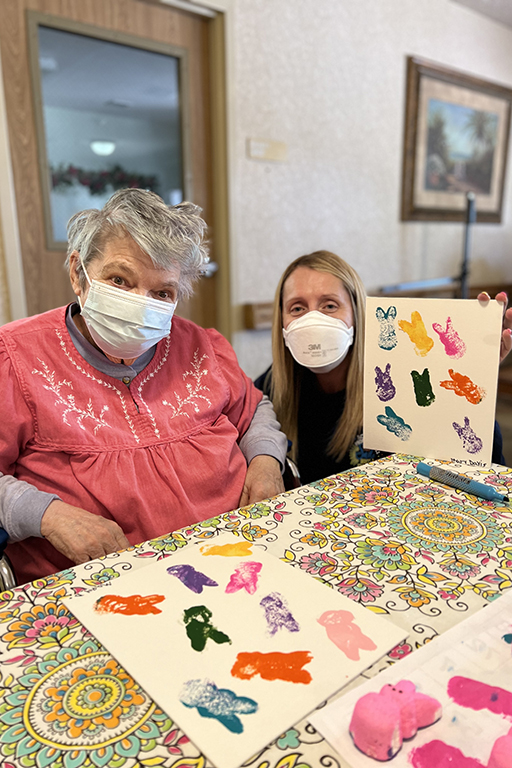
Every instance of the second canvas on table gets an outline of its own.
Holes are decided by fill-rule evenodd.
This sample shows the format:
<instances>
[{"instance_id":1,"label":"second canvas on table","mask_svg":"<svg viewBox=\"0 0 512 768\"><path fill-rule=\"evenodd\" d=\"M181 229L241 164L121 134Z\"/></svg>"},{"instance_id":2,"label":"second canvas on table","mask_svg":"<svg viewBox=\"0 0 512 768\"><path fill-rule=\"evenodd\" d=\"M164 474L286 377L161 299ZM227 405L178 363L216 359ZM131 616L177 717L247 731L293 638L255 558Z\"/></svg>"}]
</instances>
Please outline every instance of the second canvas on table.
<instances>
[{"instance_id":1,"label":"second canvas on table","mask_svg":"<svg viewBox=\"0 0 512 768\"><path fill-rule=\"evenodd\" d=\"M486 466L491 462L502 312L501 305L494 301L483 304L476 300L426 299L372 297L367 299L365 346L364 419L364 448L404 453L437 459L461 461L478 466Z\"/></svg>"}]
</instances>

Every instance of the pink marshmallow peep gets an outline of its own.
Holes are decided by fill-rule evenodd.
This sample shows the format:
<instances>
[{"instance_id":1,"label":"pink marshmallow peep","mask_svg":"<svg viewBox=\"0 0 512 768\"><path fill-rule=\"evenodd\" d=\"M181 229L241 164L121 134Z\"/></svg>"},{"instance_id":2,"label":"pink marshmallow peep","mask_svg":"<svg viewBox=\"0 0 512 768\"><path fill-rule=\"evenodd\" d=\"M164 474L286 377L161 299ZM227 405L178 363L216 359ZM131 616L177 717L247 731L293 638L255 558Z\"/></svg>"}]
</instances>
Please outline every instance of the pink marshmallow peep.
<instances>
[{"instance_id":1,"label":"pink marshmallow peep","mask_svg":"<svg viewBox=\"0 0 512 768\"><path fill-rule=\"evenodd\" d=\"M415 736L417 730L431 725L441 717L442 707L436 699L416 691L416 687L411 681L401 680L395 686L387 685L381 689L380 695L393 701L400 707L402 735L404 739L409 739Z\"/></svg>"},{"instance_id":2,"label":"pink marshmallow peep","mask_svg":"<svg viewBox=\"0 0 512 768\"><path fill-rule=\"evenodd\" d=\"M390 760L400 749L402 745L402 736L400 722L400 711L398 705L376 693L368 693L356 702L349 728L350 733L356 747L366 755L380 761Z\"/></svg>"},{"instance_id":3,"label":"pink marshmallow peep","mask_svg":"<svg viewBox=\"0 0 512 768\"><path fill-rule=\"evenodd\" d=\"M350 733L357 748L370 757L381 761L390 760L400 749L404 740L414 737L418 729L431 725L441 717L442 707L436 699L416 691L415 685L411 681L403 680L393 686L387 684L378 693L369 693L359 699L356 703L349 728ZM498 764L493 768L512 768L512 766Z\"/></svg>"}]
</instances>

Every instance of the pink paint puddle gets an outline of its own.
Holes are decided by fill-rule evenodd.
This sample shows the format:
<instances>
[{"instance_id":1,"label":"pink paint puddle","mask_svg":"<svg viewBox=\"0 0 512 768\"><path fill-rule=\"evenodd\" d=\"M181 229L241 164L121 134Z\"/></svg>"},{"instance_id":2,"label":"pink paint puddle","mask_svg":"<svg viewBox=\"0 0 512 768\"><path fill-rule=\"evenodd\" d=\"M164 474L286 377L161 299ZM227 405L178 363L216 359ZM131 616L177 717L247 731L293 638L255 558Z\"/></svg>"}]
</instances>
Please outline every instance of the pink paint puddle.
<instances>
[{"instance_id":1,"label":"pink paint puddle","mask_svg":"<svg viewBox=\"0 0 512 768\"><path fill-rule=\"evenodd\" d=\"M460 676L456 676L451 678L448 684L448 695L460 706L472 709L476 711L486 709L496 714L512 717L512 693L504 689L496 687L468 678Z\"/></svg>"},{"instance_id":2,"label":"pink paint puddle","mask_svg":"<svg viewBox=\"0 0 512 768\"><path fill-rule=\"evenodd\" d=\"M475 758L467 757L458 749L439 740L435 740L420 747L413 749L408 758L413 768L485 768L484 764Z\"/></svg>"}]
</instances>

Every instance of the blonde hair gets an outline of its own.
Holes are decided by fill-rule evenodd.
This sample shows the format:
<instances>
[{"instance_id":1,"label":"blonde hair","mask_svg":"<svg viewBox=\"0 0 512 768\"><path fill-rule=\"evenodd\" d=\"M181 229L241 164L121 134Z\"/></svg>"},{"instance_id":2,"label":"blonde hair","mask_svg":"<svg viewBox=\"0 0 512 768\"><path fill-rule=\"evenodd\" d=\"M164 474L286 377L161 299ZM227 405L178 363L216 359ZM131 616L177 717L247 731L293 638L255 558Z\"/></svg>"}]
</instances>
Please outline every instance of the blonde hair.
<instances>
[{"instance_id":1,"label":"blonde hair","mask_svg":"<svg viewBox=\"0 0 512 768\"><path fill-rule=\"evenodd\" d=\"M343 412L336 425L328 447L328 454L340 461L354 442L362 427L363 417L363 374L365 305L366 293L361 280L355 270L342 259L333 253L321 250L298 258L287 267L280 280L275 295L272 334L272 350L273 356L271 389L270 396L283 430L292 442L291 457L296 461L298 454L298 410L301 387L305 369L295 361L285 344L282 332L282 296L284 284L297 267L306 267L322 272L328 273L340 279L350 296L354 318L354 339L347 379L345 406Z\"/></svg>"}]
</instances>

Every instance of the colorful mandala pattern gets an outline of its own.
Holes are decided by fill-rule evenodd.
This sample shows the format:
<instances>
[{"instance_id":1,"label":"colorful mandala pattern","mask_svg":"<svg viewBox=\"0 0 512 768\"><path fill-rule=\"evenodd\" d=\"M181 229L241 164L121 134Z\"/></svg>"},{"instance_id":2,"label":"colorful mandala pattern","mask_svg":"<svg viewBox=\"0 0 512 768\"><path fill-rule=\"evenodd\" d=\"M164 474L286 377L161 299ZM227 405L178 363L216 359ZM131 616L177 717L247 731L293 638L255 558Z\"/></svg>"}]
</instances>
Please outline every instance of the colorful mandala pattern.
<instances>
[{"instance_id":1,"label":"colorful mandala pattern","mask_svg":"<svg viewBox=\"0 0 512 768\"><path fill-rule=\"evenodd\" d=\"M495 598L512 586L512 512L509 506L502 506L429 482L414 471L415 456L396 455L314 483L281 496L222 515L126 550L0 594L0 646L3 661L0 682L0 765L4 768L121 768L208 768L208 761L127 672L87 632L60 602L61 598L96 589L152 559L166 558L189 543L206 543L226 532L266 549L348 597L381 614L400 613L400 623L409 627L410 636L364 674L369 676L404 657L461 619L466 611ZM341 764L320 735L304 719L246 762L252 768L311 768L320 764L336 768ZM504 493L512 494L512 469L500 471L473 469L468 474Z\"/></svg>"},{"instance_id":2,"label":"colorful mandala pattern","mask_svg":"<svg viewBox=\"0 0 512 768\"><path fill-rule=\"evenodd\" d=\"M438 605L444 601L455 611L464 612L470 608L465 599L468 592L485 601L494 599L512 584L512 513L509 507L497 505L425 480L411 466L412 457L396 455L365 467L353 469L303 489L300 504L304 521L290 534L295 541L289 544L283 559L315 576L355 601L362 602L378 613L402 612L414 609L441 626L453 620ZM512 478L512 470L504 469L501 475L484 470L471 470L471 475L507 494ZM397 658L391 652L387 659Z\"/></svg>"},{"instance_id":3,"label":"colorful mandala pattern","mask_svg":"<svg viewBox=\"0 0 512 768\"><path fill-rule=\"evenodd\" d=\"M397 505L392 509L387 511L387 517L390 529L401 540L435 552L446 552L453 550L462 553L478 553L484 551L490 551L503 543L504 535L493 516L486 510L459 504L440 501L434 505L428 501L415 501Z\"/></svg>"},{"instance_id":4,"label":"colorful mandala pattern","mask_svg":"<svg viewBox=\"0 0 512 768\"><path fill-rule=\"evenodd\" d=\"M49 653L26 668L0 706L0 750L4 758L16 759L24 766L79 768L83 765L108 766L122 766L127 760L154 747L157 739L170 731L172 722L107 652L91 641L83 641L75 647L62 649ZM4 680L4 686L10 681Z\"/></svg>"}]
</instances>

